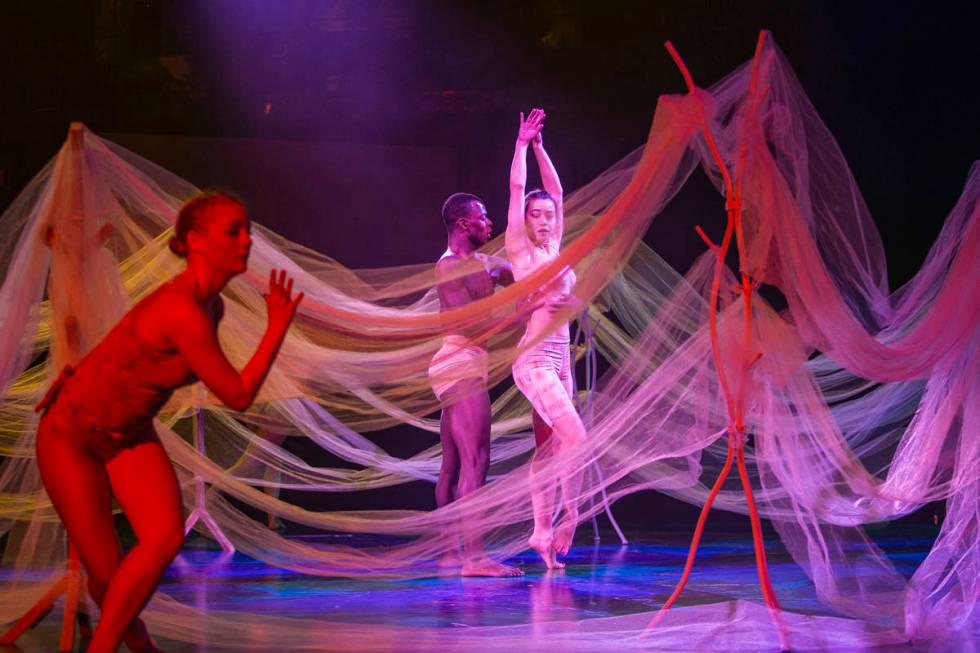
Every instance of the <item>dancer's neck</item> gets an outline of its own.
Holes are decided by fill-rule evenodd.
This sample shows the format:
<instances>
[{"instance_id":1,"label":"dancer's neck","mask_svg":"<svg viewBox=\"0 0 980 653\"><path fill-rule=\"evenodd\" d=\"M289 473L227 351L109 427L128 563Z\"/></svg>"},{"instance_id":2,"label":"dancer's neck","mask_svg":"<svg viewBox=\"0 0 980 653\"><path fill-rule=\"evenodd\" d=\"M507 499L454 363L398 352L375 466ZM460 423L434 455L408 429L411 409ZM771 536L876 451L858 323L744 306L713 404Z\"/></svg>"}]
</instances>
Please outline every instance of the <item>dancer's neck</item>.
<instances>
[{"instance_id":1,"label":"dancer's neck","mask_svg":"<svg viewBox=\"0 0 980 653\"><path fill-rule=\"evenodd\" d=\"M188 265L187 269L176 277L175 281L189 288L198 302L203 303L219 295L229 280L226 274L220 274L215 271L202 266Z\"/></svg>"},{"instance_id":2,"label":"dancer's neck","mask_svg":"<svg viewBox=\"0 0 980 653\"><path fill-rule=\"evenodd\" d=\"M449 236L448 247L453 254L467 258L473 256L476 248L468 236L463 233L454 233Z\"/></svg>"}]
</instances>

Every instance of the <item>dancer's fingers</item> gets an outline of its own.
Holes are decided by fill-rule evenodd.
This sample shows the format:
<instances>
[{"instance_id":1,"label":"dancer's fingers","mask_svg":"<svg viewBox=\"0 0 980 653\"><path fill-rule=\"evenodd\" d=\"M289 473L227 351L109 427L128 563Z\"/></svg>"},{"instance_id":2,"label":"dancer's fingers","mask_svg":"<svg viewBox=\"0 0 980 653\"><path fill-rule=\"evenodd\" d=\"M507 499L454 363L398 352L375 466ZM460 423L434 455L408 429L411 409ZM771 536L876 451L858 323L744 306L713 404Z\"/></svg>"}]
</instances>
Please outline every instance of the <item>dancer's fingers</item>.
<instances>
[{"instance_id":1,"label":"dancer's fingers","mask_svg":"<svg viewBox=\"0 0 980 653\"><path fill-rule=\"evenodd\" d=\"M270 269L269 284L269 288L270 294L275 288L275 284L276 270L274 269Z\"/></svg>"},{"instance_id":2,"label":"dancer's fingers","mask_svg":"<svg viewBox=\"0 0 980 653\"><path fill-rule=\"evenodd\" d=\"M293 277L288 277L286 281L285 289L285 295L288 300L291 295L293 284Z\"/></svg>"}]
</instances>

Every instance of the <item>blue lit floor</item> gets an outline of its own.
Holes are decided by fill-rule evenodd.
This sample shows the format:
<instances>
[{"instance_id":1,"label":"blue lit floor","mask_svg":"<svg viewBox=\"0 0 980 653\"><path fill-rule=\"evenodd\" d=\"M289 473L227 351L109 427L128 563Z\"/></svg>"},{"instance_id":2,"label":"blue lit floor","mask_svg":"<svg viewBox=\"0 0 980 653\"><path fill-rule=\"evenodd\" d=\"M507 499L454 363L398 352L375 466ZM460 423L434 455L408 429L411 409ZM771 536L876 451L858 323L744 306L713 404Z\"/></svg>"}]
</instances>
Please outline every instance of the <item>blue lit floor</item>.
<instances>
[{"instance_id":1,"label":"blue lit floor","mask_svg":"<svg viewBox=\"0 0 980 653\"><path fill-rule=\"evenodd\" d=\"M299 617L316 617L355 622L434 627L449 627L522 624L532 621L570 620L630 614L657 609L673 589L686 555L689 533L678 533L642 536L627 546L613 545L611 536L595 547L577 540L565 570L548 574L535 556L528 553L510 562L523 566L526 577L509 579L429 579L398 582L326 579L279 570L240 555L224 556L209 542L194 536L167 573L160 589L182 602L203 608ZM734 536L706 535L695 568L679 606L739 599L760 600L751 542L747 533ZM801 613L829 614L815 598L812 584L773 538L768 547L772 581L783 609ZM901 572L909 576L930 548L933 533L926 529L904 530L876 537ZM52 613L34 630L23 636L14 651L54 651L60 619ZM173 653L231 653L215 645L203 646L161 641L162 648ZM904 651L912 648L891 647L875 651Z\"/></svg>"}]
</instances>

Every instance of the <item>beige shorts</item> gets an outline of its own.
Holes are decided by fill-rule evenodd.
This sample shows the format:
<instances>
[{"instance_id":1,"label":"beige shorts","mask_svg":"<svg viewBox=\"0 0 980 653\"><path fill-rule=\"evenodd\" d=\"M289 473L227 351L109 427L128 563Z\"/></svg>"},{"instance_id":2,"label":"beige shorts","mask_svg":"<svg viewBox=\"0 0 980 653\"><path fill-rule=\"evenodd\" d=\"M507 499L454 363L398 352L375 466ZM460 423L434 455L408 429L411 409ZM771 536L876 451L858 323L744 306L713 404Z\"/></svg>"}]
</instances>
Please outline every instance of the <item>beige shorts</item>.
<instances>
[{"instance_id":1,"label":"beige shorts","mask_svg":"<svg viewBox=\"0 0 980 653\"><path fill-rule=\"evenodd\" d=\"M429 379L434 392L437 398L443 399L452 387L459 382L468 379L479 379L485 388L488 381L488 353L484 348L474 345L466 338L462 336L451 335L445 337L441 349L435 354L429 367Z\"/></svg>"}]
</instances>

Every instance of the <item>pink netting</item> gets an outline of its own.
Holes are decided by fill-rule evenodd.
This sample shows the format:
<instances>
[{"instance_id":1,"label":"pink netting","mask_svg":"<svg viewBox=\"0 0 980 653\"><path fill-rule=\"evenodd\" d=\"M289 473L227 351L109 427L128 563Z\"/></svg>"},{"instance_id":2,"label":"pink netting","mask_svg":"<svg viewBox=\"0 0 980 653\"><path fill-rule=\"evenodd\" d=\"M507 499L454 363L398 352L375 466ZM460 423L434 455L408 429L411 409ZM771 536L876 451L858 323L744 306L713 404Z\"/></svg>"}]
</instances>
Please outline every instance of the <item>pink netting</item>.
<instances>
[{"instance_id":1,"label":"pink netting","mask_svg":"<svg viewBox=\"0 0 980 653\"><path fill-rule=\"evenodd\" d=\"M761 51L757 95L749 96L750 65L744 65L706 91L660 98L646 146L565 199L565 245L555 263L485 300L440 314L431 265L356 271L257 227L249 272L228 286L221 341L238 365L252 352L265 324L260 292L270 266L289 270L308 298L254 409L241 415L225 409L196 387L176 394L157 424L184 485L188 508L197 502L195 476L212 485L205 504L236 547L257 559L310 574L404 578L449 572L435 562L458 545L459 523L477 524L492 556L507 557L525 548L532 515L528 492L529 408L511 387L494 404L493 482L434 513L400 510L314 512L283 501L263 489L348 492L435 477L440 461L437 447L405 460L391 455L362 434L400 422L437 433L428 367L448 324L490 348L490 383L503 383L519 350L515 306L569 264L579 277L574 293L588 303L595 346L611 367L585 402L589 446L560 455L538 473L556 475L560 465L587 469L579 498L583 520L601 508L603 491L611 499L652 487L700 504L724 457L728 418L711 349L708 302L715 258L710 252L681 277L640 241L647 227L699 164L721 189L721 175L703 140L703 118L741 186L745 240L740 270L780 289L789 306L781 313L753 294L749 347L743 339L743 304L732 289L736 274L726 269L717 316L723 366L745 403L744 423L753 440L745 452L761 514L774 524L788 550L812 578L819 597L842 617L781 616L790 642L797 649L938 639L978 629L980 490L978 395L980 293L980 165L976 165L919 274L897 292L889 292L881 242L845 160L772 41ZM196 189L172 174L85 131L39 174L2 217L0 339L2 526L8 537L4 563L14 571L0 592L0 617L11 620L49 585L35 574L64 562L64 537L38 480L33 460L34 404L45 391L60 350L75 338L86 349L135 301L180 267L164 245L178 205ZM642 634L650 614L556 625L470 629L462 633L250 615L203 612L160 595L145 613L153 631L193 642L207 633L239 649L388 650L404 636L438 645L533 649L558 644L572 650L738 650L769 646L777 641L768 611L753 604L717 604L674 609L650 634ZM901 576L863 531L862 525L897 518L935 499L947 499L947 517L935 546L910 581ZM319 547L283 538L242 513L227 497L296 522L325 530L406 535L405 544L383 548ZM284 434L303 435L358 468L313 468L279 446ZM734 482L723 487L715 506L743 511L742 490ZM193 414L204 410L206 457L191 443ZM737 373L757 352L763 355L745 376ZM31 359L47 350L49 362L30 367ZM64 238L47 243L49 225ZM502 254L499 238L486 251Z\"/></svg>"}]
</instances>

